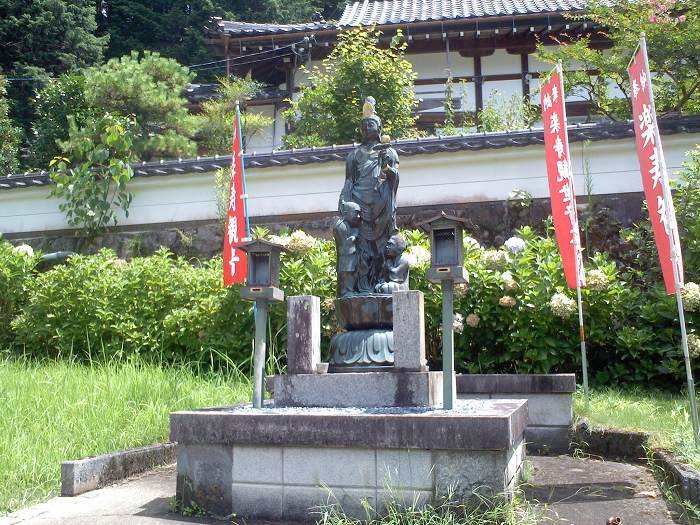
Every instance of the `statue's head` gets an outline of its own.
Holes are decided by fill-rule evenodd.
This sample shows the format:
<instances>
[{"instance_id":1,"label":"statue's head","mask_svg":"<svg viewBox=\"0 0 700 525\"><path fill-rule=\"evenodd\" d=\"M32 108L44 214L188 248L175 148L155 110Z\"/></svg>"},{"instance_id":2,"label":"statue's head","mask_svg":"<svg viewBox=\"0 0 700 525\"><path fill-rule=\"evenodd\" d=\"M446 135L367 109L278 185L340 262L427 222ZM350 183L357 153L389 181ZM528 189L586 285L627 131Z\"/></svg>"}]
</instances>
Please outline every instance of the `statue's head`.
<instances>
[{"instance_id":1,"label":"statue's head","mask_svg":"<svg viewBox=\"0 0 700 525\"><path fill-rule=\"evenodd\" d=\"M400 256L404 252L406 248L406 243L403 237L398 234L393 234L388 240L385 246L385 256L394 258Z\"/></svg>"},{"instance_id":2,"label":"statue's head","mask_svg":"<svg viewBox=\"0 0 700 525\"><path fill-rule=\"evenodd\" d=\"M375 99L371 96L366 98L363 107L363 117L361 123L361 132L363 141L374 140L378 140L381 134L382 128L381 118L375 113Z\"/></svg>"},{"instance_id":3,"label":"statue's head","mask_svg":"<svg viewBox=\"0 0 700 525\"><path fill-rule=\"evenodd\" d=\"M350 224L350 225L355 226L359 224L361 216L361 210L360 206L356 203L351 201L343 201L341 208L342 218Z\"/></svg>"}]
</instances>

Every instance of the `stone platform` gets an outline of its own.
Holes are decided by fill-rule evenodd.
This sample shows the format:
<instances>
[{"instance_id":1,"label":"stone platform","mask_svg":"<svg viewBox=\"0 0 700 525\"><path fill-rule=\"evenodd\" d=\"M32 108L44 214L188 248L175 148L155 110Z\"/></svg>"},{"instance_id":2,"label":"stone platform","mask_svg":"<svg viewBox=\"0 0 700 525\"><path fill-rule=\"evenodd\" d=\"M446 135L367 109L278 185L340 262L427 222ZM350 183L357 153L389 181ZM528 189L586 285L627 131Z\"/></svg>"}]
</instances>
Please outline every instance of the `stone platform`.
<instances>
[{"instance_id":1,"label":"stone platform","mask_svg":"<svg viewBox=\"0 0 700 525\"><path fill-rule=\"evenodd\" d=\"M528 403L529 422L525 432L528 454L559 454L569 451L570 429L573 418L573 394L576 389L576 379L574 374L463 374L457 376L457 393L459 399L527 399Z\"/></svg>"},{"instance_id":2,"label":"stone platform","mask_svg":"<svg viewBox=\"0 0 700 525\"><path fill-rule=\"evenodd\" d=\"M449 495L461 502L477 495L510 494L522 473L524 431L527 423L527 402L523 400L474 400L459 402L455 410L447 411L425 408L270 408L254 409L247 405L171 413L171 440L178 442L177 477L177 496L184 506L196 504L214 515L273 520L316 521L320 506L337 504L347 515L362 519L382 512L388 501L439 502Z\"/></svg>"},{"instance_id":3,"label":"stone platform","mask_svg":"<svg viewBox=\"0 0 700 525\"><path fill-rule=\"evenodd\" d=\"M379 407L437 407L442 405L442 372L359 372L355 373L279 375L268 378L267 387L273 393L274 407L362 407L366 408Z\"/></svg>"}]
</instances>

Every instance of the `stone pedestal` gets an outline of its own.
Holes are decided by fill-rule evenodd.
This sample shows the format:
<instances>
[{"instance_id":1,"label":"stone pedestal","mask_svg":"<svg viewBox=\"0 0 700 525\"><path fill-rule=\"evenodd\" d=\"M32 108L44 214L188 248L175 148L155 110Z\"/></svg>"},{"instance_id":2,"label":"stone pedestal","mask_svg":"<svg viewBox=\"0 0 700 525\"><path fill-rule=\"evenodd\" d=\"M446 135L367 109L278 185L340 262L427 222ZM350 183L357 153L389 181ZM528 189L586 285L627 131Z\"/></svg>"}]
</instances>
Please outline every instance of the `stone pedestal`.
<instances>
[{"instance_id":1,"label":"stone pedestal","mask_svg":"<svg viewBox=\"0 0 700 525\"><path fill-rule=\"evenodd\" d=\"M330 348L329 371L336 372L387 369L392 367L394 362L394 348L392 326L392 296L387 294L368 294L338 298L335 303L336 307L335 312L339 325L346 330L335 335L331 340Z\"/></svg>"},{"instance_id":2,"label":"stone pedestal","mask_svg":"<svg viewBox=\"0 0 700 525\"><path fill-rule=\"evenodd\" d=\"M461 402L451 411L423 409L336 409L253 408L245 406L171 413L171 441L178 441L177 498L184 507L194 504L215 516L282 521L316 521L321 508L330 505L340 505L344 513L358 519L367 519L365 503L373 514L382 513L388 503L439 503L449 497L460 503L480 496L509 495L522 474L524 429L527 421L527 402L523 400L474 401Z\"/></svg>"},{"instance_id":3,"label":"stone pedestal","mask_svg":"<svg viewBox=\"0 0 700 525\"><path fill-rule=\"evenodd\" d=\"M320 352L321 341L320 320L320 298L315 296L289 296L287 300L287 374L311 374L317 372L321 357Z\"/></svg>"},{"instance_id":4,"label":"stone pedestal","mask_svg":"<svg viewBox=\"0 0 700 525\"><path fill-rule=\"evenodd\" d=\"M271 376L266 382L268 389L273 392L274 407L437 407L442 405L442 372L362 372L360 373L326 374L304 374Z\"/></svg>"},{"instance_id":5,"label":"stone pedestal","mask_svg":"<svg viewBox=\"0 0 700 525\"><path fill-rule=\"evenodd\" d=\"M425 355L424 301L423 292L414 290L394 292L392 297L393 307L393 337L395 350L394 355L394 368L398 371L428 371Z\"/></svg>"}]
</instances>

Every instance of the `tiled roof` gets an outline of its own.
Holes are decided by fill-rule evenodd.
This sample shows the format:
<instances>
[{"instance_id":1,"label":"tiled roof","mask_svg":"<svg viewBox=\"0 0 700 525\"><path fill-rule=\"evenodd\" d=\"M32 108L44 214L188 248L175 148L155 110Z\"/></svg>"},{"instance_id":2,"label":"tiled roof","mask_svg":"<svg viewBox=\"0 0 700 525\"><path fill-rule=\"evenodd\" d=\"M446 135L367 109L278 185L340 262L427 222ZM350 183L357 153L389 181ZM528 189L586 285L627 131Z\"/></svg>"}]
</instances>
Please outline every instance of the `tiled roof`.
<instances>
[{"instance_id":1,"label":"tiled roof","mask_svg":"<svg viewBox=\"0 0 700 525\"><path fill-rule=\"evenodd\" d=\"M266 24L216 20L217 30L234 36L257 36L269 34L285 34L320 31L361 26L399 24L415 22L442 21L448 20L537 14L544 13L561 13L582 10L589 0L374 0L364 0L347 4L338 23L322 21L318 22L291 24Z\"/></svg>"},{"instance_id":2,"label":"tiled roof","mask_svg":"<svg viewBox=\"0 0 700 525\"><path fill-rule=\"evenodd\" d=\"M382 0L376 1L364 0L347 5L339 23L340 27L394 24L400 24L412 22L435 21L497 16L508 16L583 10L587 2L586 0Z\"/></svg>"},{"instance_id":3,"label":"tiled roof","mask_svg":"<svg viewBox=\"0 0 700 525\"><path fill-rule=\"evenodd\" d=\"M310 32L318 31L327 29L334 30L338 28L336 24L323 21L319 22L315 22L292 24L271 24L228 21L222 20L217 22L217 30L230 35L239 36L257 36L269 34L286 34Z\"/></svg>"},{"instance_id":4,"label":"tiled roof","mask_svg":"<svg viewBox=\"0 0 700 525\"><path fill-rule=\"evenodd\" d=\"M543 129L530 129L521 131L466 134L458 136L398 140L392 144L398 153L403 156L472 150L495 149L543 144ZM244 154L246 168L262 168L278 166L343 161L354 146L346 145L278 151L264 154ZM148 177L209 172L230 166L231 155L223 156L151 162L133 165L134 177ZM631 122L618 122L616 123L578 124L567 127L570 142L589 140L596 141L629 138L635 136ZM47 172L16 174L0 178L0 189L7 189L52 184ZM660 132L665 135L681 133L700 133L700 116L690 117L659 119Z\"/></svg>"}]
</instances>

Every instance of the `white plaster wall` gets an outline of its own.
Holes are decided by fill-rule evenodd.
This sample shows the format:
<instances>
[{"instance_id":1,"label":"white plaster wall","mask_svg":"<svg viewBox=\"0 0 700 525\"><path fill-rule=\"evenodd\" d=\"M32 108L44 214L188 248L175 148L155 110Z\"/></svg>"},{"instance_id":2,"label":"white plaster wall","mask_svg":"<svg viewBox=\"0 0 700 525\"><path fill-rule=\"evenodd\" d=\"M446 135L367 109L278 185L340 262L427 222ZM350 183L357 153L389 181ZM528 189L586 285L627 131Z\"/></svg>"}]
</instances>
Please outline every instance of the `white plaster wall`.
<instances>
[{"instance_id":1,"label":"white plaster wall","mask_svg":"<svg viewBox=\"0 0 700 525\"><path fill-rule=\"evenodd\" d=\"M487 81L483 83L483 97L484 105L486 106L490 98L496 101L508 101L512 96L523 97L522 82L519 78L518 80L494 81Z\"/></svg>"},{"instance_id":2,"label":"white plaster wall","mask_svg":"<svg viewBox=\"0 0 700 525\"><path fill-rule=\"evenodd\" d=\"M401 164L401 179L398 196L398 206L502 200L515 188L526 190L536 197L548 197L543 146L524 147L410 156L403 156ZM344 162L333 162L247 170L250 216L287 215L334 211L344 179ZM213 173L137 178L130 184L135 196L128 217L120 220L120 225L132 225L212 219L216 217ZM68 227L56 201L48 198L49 191L47 187L0 190L0 233L11 233L62 229ZM586 149L595 194L635 192L642 190L633 139L592 142ZM700 141L700 134L679 134L662 137L670 172L678 170L684 159L684 154ZM571 150L577 193L584 194L584 179L582 157L582 143L573 143Z\"/></svg>"},{"instance_id":3,"label":"white plaster wall","mask_svg":"<svg viewBox=\"0 0 700 525\"><path fill-rule=\"evenodd\" d=\"M275 142L274 137L277 133L275 121L278 116L273 103L268 105L252 106L248 108L248 112L260 114L265 116L273 120L271 124L267 126L248 139L246 145L247 151L251 152L256 151L260 153L265 152L270 152L275 146Z\"/></svg>"},{"instance_id":4,"label":"white plaster wall","mask_svg":"<svg viewBox=\"0 0 700 525\"><path fill-rule=\"evenodd\" d=\"M448 71L451 71L453 77L460 76L469 76L474 74L474 63L473 58L463 57L457 52L451 51L449 55L445 52L411 54L406 56L407 60L412 63L414 71L419 79L434 78L443 78L448 76Z\"/></svg>"},{"instance_id":5,"label":"white plaster wall","mask_svg":"<svg viewBox=\"0 0 700 525\"><path fill-rule=\"evenodd\" d=\"M503 49L496 49L492 55L486 56L481 58L482 70L482 75L512 74L521 72L521 59L520 55L515 55L507 53L507 51Z\"/></svg>"}]
</instances>

